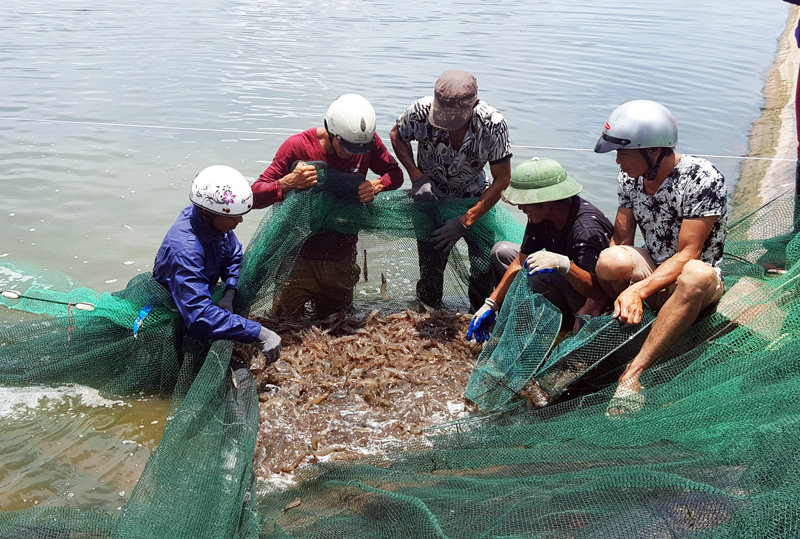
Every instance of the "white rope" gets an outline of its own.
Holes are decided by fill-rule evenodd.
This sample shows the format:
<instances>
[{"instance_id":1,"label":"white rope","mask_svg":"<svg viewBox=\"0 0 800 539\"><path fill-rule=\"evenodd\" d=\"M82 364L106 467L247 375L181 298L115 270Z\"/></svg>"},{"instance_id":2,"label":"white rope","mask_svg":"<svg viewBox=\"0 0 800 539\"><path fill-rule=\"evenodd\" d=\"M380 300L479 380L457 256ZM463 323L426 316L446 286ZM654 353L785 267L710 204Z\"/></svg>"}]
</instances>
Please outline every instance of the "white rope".
<instances>
[{"instance_id":1,"label":"white rope","mask_svg":"<svg viewBox=\"0 0 800 539\"><path fill-rule=\"evenodd\" d=\"M204 132L265 135L271 133L291 135L296 131L291 130L267 128L258 131L185 127L154 125L97 122L62 120L36 119L5 117L0 117L3 120L40 123L59 124L91 125L95 126L150 129L174 130ZM789 158L784 158L703 154L691 153L699 157L746 160L757 160L791 162L797 161L797 159ZM517 148L542 150L565 151L592 152L594 150L585 148L513 145Z\"/></svg>"},{"instance_id":2,"label":"white rope","mask_svg":"<svg viewBox=\"0 0 800 539\"><path fill-rule=\"evenodd\" d=\"M774 161L795 162L799 159L789 158L776 158L766 157L744 156L721 155L709 154L700 154L691 152L691 155L701 157L730 159L749 160L759 160ZM593 152L593 149L566 147L527 146L514 144L513 148L537 149L546 150L578 151L583 152Z\"/></svg>"}]
</instances>

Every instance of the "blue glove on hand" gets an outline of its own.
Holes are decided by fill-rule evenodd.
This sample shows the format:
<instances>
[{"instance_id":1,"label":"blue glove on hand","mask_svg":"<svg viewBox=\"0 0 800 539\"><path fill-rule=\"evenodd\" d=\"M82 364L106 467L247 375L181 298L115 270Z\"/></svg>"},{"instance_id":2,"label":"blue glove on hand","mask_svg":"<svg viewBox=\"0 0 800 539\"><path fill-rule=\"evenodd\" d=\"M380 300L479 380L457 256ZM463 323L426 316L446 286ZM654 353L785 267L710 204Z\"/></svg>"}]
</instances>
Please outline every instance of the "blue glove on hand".
<instances>
[{"instance_id":1,"label":"blue glove on hand","mask_svg":"<svg viewBox=\"0 0 800 539\"><path fill-rule=\"evenodd\" d=\"M434 231L431 235L431 241L434 245L434 248L442 253L447 253L451 250L458 240L462 238L468 229L461 221L460 218L454 218L445 222L443 226Z\"/></svg>"},{"instance_id":2,"label":"blue glove on hand","mask_svg":"<svg viewBox=\"0 0 800 539\"><path fill-rule=\"evenodd\" d=\"M798 19L798 25L795 30L795 37L798 47L800 47L800 19ZM791 2L794 3L796 2Z\"/></svg>"},{"instance_id":3,"label":"blue glove on hand","mask_svg":"<svg viewBox=\"0 0 800 539\"><path fill-rule=\"evenodd\" d=\"M471 321L467 331L467 340L475 339L476 342L481 343L487 341L490 337L491 332L490 327L495 320L498 307L496 303L487 297L483 306L476 312Z\"/></svg>"},{"instance_id":4,"label":"blue glove on hand","mask_svg":"<svg viewBox=\"0 0 800 539\"><path fill-rule=\"evenodd\" d=\"M554 252L549 252L544 250L532 254L528 256L525 262L525 266L528 271L529 276L540 272L545 273L556 271L562 274L568 274L570 267L570 261L568 257Z\"/></svg>"}]
</instances>

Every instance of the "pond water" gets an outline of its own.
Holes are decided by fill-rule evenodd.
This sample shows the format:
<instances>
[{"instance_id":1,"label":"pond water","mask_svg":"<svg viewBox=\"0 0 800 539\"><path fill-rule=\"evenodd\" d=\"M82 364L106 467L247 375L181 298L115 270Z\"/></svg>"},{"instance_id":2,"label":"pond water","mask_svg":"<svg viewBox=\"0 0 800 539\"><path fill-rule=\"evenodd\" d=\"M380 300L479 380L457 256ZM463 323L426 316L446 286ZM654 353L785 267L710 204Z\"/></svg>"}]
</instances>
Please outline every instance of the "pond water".
<instances>
[{"instance_id":1,"label":"pond water","mask_svg":"<svg viewBox=\"0 0 800 539\"><path fill-rule=\"evenodd\" d=\"M151 454L161 439L170 401L157 396L143 395L121 399L103 397L94 389L83 386L41 387L32 386L21 388L0 388L0 420L3 424L0 448L0 507L4 511L51 504L58 498L60 505L115 511L125 505Z\"/></svg>"},{"instance_id":2,"label":"pond water","mask_svg":"<svg viewBox=\"0 0 800 539\"><path fill-rule=\"evenodd\" d=\"M0 10L0 61L3 71L0 99L0 258L62 271L100 291L121 289L135 273L148 270L165 231L187 202L188 183L199 170L215 162L235 166L250 178L260 175L286 136L320 123L329 103L341 93L358 92L369 98L377 110L379 134L386 140L393 121L414 99L431 93L434 80L447 68L463 68L476 74L482 98L506 115L514 146L513 165L536 154L555 157L585 186L584 194L610 216L616 211L614 184L618 172L612 156L572 150L541 150L533 147L591 148L608 114L620 103L637 97L663 101L679 119L681 151L703 154L745 155L748 129L762 105L763 75L774 59L778 38L786 23L789 4L759 0L653 0L646 2L567 0L510 0L500 5L471 0L439 6L417 0L403 2L340 0L327 2L260 0L155 0L145 5L117 0L6 0ZM714 159L733 185L740 161ZM260 216L256 211L237 231L244 243L251 235Z\"/></svg>"}]
</instances>

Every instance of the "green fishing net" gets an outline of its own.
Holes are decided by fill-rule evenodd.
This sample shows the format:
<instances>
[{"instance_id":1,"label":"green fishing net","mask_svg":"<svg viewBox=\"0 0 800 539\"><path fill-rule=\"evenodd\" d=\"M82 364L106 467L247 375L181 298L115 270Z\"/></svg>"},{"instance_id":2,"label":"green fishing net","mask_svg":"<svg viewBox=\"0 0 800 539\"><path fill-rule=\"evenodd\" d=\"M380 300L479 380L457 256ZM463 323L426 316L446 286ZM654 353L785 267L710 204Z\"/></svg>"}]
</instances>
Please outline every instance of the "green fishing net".
<instances>
[{"instance_id":1,"label":"green fishing net","mask_svg":"<svg viewBox=\"0 0 800 539\"><path fill-rule=\"evenodd\" d=\"M800 481L797 448L800 437L800 303L797 296L800 249L792 199L777 200L731 226L724 259L727 293L714 310L705 314L642 379L645 402L642 411L610 419L605 413L620 366L606 359L625 360L647 328L615 332L604 318L589 321L580 332L553 346L549 336L541 338L545 356L527 358L520 344L490 377L509 387L495 390L504 400L520 382L507 380L510 372L535 377L560 403L533 412L513 396L493 412L437 426L412 443L387 444L380 455L344 462L319 463L298 468L293 487L253 480L252 465L258 419L257 393L248 371L230 371L230 342L198 343L184 336L175 310L148 276L137 277L119 294L99 295L71 281L2 264L2 288L53 301L2 298L0 338L0 386L24 386L81 383L113 396L148 391L171 398L167 427L128 500L121 502L101 496L80 506L55 487L46 505L0 513L0 538L210 537L317 538L360 537L466 538L713 537L797 537L800 533ZM271 309L307 239L325 231L358 235L357 262L362 267L364 249L369 273L355 285L353 309L388 311L416 307L417 243L437 224L464 211L474 200L418 205L403 192L382 193L370 204L354 202L352 189L360 180L322 171L319 188L291 194L267 213L246 252L236 306L240 313L257 314ZM488 256L471 261L462 241L449 258L442 295L445 307L467 310L471 289L488 269ZM522 226L498 207L473 228L475 243L487 247L499 240L521 241ZM499 318L509 336L540 314L532 305L528 311L510 311ZM0 427L0 452L15 445L8 422ZM508 305L530 292L518 283ZM14 470L2 468L0 487L13 479ZM133 327L147 305L150 309L134 336ZM95 305L92 311L76 309L81 301Z\"/></svg>"},{"instance_id":2,"label":"green fishing net","mask_svg":"<svg viewBox=\"0 0 800 539\"><path fill-rule=\"evenodd\" d=\"M525 271L520 271L515 278L502 305L490 338L481 351L465 391L465 396L484 410L489 412L497 410L510 401L539 369L544 362L559 333L562 316L560 311L540 295L532 292Z\"/></svg>"},{"instance_id":3,"label":"green fishing net","mask_svg":"<svg viewBox=\"0 0 800 539\"><path fill-rule=\"evenodd\" d=\"M49 495L45 506L0 513L0 537L255 537L259 531L252 464L258 423L258 399L250 371L229 369L232 342L199 343L184 334L182 321L165 289L147 274L136 276L122 292L100 294L79 284L65 274L4 261L0 266L0 287L3 291L0 334L0 387L87 386L113 398L153 393L171 399L167 427L128 499L121 499L98 476L74 469L74 454L50 467L67 470L57 477L70 485L43 485ZM358 260L365 275L356 287L353 309L395 311L417 307L418 260L415 253L417 238L426 239L443 221L462 214L475 200L435 204L414 203L405 192L385 192L368 205L359 203L355 194L364 177L330 170L319 164L319 187L294 194L268 212L247 250L237 301L240 312L257 314L269 309L283 287L306 240L319 232L358 236ZM496 240L521 241L522 226L507 212L495 208L469 231L470 240L480 247L481 256L469 259L462 241L450 254L442 294L443 304L454 309L468 310L470 288L488 278L490 249ZM100 491L92 504L69 497L70 491ZM0 440L16 448L13 429L0 427ZM128 440L111 440L110 445L122 453L129 451ZM0 484L14 485L11 462L8 474L0 475ZM28 442L32 453L41 450L35 439ZM364 267L368 264L373 278L369 281ZM69 432L60 433L67 445ZM83 419L75 416L76 428Z\"/></svg>"},{"instance_id":4,"label":"green fishing net","mask_svg":"<svg viewBox=\"0 0 800 539\"><path fill-rule=\"evenodd\" d=\"M295 193L269 212L246 249L237 298L237 308L252 315L271 310L274 301L282 289L305 242L316 235L327 234L326 240L347 242L343 235L358 236L358 244L353 257L365 277L355 287L356 306L361 309L395 310L401 307L415 307L420 273L417 252L417 240L428 240L432 232L448 219L461 216L476 203L477 199L460 199L417 203L404 191L380 192L371 203L358 203L357 189L365 176L337 171L317 162L319 185L312 189ZM468 310L471 302L480 306L491 291L489 279L491 247L498 241L521 242L524 227L504 209L496 206L479 219L456 245L449 255L442 289L431 293L441 296L443 307L455 310ZM424 278L419 286L425 288L430 280ZM383 279L387 282L383 295L380 289Z\"/></svg>"}]
</instances>

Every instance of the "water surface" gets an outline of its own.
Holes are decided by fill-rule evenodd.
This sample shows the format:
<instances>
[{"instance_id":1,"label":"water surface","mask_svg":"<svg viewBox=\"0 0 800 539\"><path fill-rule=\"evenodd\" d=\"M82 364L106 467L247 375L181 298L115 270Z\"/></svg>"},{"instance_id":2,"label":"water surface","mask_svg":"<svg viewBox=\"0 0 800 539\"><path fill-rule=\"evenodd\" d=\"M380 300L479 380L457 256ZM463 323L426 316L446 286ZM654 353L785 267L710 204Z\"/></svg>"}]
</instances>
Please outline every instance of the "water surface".
<instances>
[{"instance_id":1,"label":"water surface","mask_svg":"<svg viewBox=\"0 0 800 539\"><path fill-rule=\"evenodd\" d=\"M414 0L401 2L345 0L327 2L248 0L155 0L146 4L107 0L82 3L65 0L6 0L0 10L0 187L0 257L62 271L99 290L118 290L138 271L148 271L164 233L186 202L189 180L203 167L218 162L238 167L249 177L259 176L286 135L320 124L329 102L344 92L360 92L371 100L377 110L379 134L386 140L393 121L414 99L430 93L436 77L447 68L463 68L477 75L481 97L506 115L515 147L513 165L536 154L555 157L585 186L585 195L612 216L615 208L613 156L574 151L538 150L530 146L591 148L610 110L627 99L646 98L663 101L679 119L681 152L745 155L747 132L762 103L763 75L774 59L777 39L786 24L788 4L758 0L651 0L647 2L568 0L509 1L499 5L472 0L440 5ZM717 159L716 163L731 181L737 177L738 161ZM247 241L260 215L254 212L238 234Z\"/></svg>"}]
</instances>

